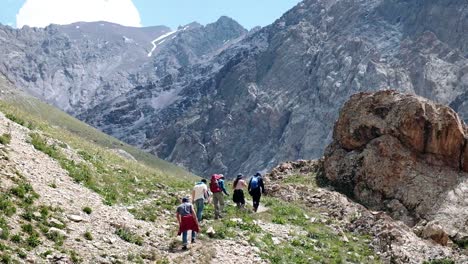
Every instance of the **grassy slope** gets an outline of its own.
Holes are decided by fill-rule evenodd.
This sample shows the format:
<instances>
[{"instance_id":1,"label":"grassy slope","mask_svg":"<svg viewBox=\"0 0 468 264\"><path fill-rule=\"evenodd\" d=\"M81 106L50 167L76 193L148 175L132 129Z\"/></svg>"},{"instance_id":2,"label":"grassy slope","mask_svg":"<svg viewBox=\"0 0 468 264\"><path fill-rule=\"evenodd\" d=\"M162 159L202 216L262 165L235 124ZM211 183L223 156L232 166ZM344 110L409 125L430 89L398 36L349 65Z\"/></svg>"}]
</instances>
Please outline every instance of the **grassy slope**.
<instances>
[{"instance_id":1,"label":"grassy slope","mask_svg":"<svg viewBox=\"0 0 468 264\"><path fill-rule=\"evenodd\" d=\"M94 177L92 189L103 195L111 191L110 196L120 195L120 197L113 197L111 202L130 204L137 200L141 200L147 197L155 187L157 183L170 188L166 191L178 191L190 187L196 177L183 169L153 156L103 133L57 109L36 99L14 90L13 86L4 78L0 76L0 88L2 95L0 102L0 111L19 120L26 126L31 126L42 132L46 138L51 138L67 144L74 149L78 150L83 159L92 164L91 171ZM127 160L115 153L114 149L121 149L131 154L138 162ZM58 154L55 159L64 157ZM44 146L48 148L53 148L56 146Z\"/></svg>"}]
</instances>

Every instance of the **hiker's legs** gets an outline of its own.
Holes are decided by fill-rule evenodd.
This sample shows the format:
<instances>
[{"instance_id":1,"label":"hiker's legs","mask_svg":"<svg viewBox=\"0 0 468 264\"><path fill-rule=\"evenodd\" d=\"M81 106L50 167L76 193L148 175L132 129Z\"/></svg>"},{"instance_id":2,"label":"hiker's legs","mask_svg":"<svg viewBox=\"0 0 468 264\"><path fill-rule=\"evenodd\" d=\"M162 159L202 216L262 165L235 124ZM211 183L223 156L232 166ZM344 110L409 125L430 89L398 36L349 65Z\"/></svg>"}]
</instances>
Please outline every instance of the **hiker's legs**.
<instances>
[{"instance_id":1,"label":"hiker's legs","mask_svg":"<svg viewBox=\"0 0 468 264\"><path fill-rule=\"evenodd\" d=\"M196 238L196 232L194 231L192 231L191 242L194 243Z\"/></svg>"},{"instance_id":2,"label":"hiker's legs","mask_svg":"<svg viewBox=\"0 0 468 264\"><path fill-rule=\"evenodd\" d=\"M187 236L188 231L184 231L183 233L182 231L182 238L183 246L187 246L188 243Z\"/></svg>"},{"instance_id":3,"label":"hiker's legs","mask_svg":"<svg viewBox=\"0 0 468 264\"><path fill-rule=\"evenodd\" d=\"M253 203L254 211L256 212L259 206L260 199L261 195L260 193L254 193L252 197L253 201Z\"/></svg>"},{"instance_id":4,"label":"hiker's legs","mask_svg":"<svg viewBox=\"0 0 468 264\"><path fill-rule=\"evenodd\" d=\"M197 217L198 221L202 221L202 217L204 208L204 199L200 198L202 199L199 199L195 201L197 210Z\"/></svg>"},{"instance_id":5,"label":"hiker's legs","mask_svg":"<svg viewBox=\"0 0 468 264\"><path fill-rule=\"evenodd\" d=\"M215 218L218 218L220 214L219 201L219 194L222 194L219 192L217 193L213 193L213 201L215 212Z\"/></svg>"},{"instance_id":6,"label":"hiker's legs","mask_svg":"<svg viewBox=\"0 0 468 264\"><path fill-rule=\"evenodd\" d=\"M225 203L224 199L224 195L221 191L219 194L220 194L219 200L220 204L220 216L222 212L223 214Z\"/></svg>"}]
</instances>

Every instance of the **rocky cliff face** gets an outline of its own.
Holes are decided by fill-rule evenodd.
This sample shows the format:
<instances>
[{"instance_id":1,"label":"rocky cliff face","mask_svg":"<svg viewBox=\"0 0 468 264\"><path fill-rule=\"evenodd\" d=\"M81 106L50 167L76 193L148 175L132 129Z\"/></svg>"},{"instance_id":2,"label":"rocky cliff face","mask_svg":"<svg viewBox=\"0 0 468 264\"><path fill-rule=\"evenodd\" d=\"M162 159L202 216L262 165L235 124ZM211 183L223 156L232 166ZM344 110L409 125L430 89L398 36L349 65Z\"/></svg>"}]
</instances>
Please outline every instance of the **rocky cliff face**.
<instances>
[{"instance_id":1,"label":"rocky cliff face","mask_svg":"<svg viewBox=\"0 0 468 264\"><path fill-rule=\"evenodd\" d=\"M421 236L430 237L444 245L451 239L460 244L466 243L468 237L467 222L468 193L464 190L468 187L467 146L467 128L452 109L415 96L401 94L391 91L382 91L375 93L362 93L352 96L342 109L338 121L335 126L333 141L326 151L324 165L326 178L338 189L373 209L389 211L392 216L411 226L415 226Z\"/></svg>"},{"instance_id":2,"label":"rocky cliff face","mask_svg":"<svg viewBox=\"0 0 468 264\"><path fill-rule=\"evenodd\" d=\"M435 1L353 0L305 0L268 27L253 31L243 38L219 49L210 49L212 56L200 57L194 65L187 64L167 70L159 67L155 74L162 77L133 89L124 89L109 101L91 104L97 106L81 112L79 117L91 124L128 142L139 146L160 157L183 166L199 174L207 174L217 171L230 175L240 172L249 173L266 168L270 168L282 161L321 156L325 145L332 140L332 127L338 115L338 109L353 93L391 88L423 96L441 103L450 104L465 118L468 80L468 18L468 3L463 0ZM178 52L182 48L163 42L169 46L166 52ZM177 65L192 53L183 52L184 56L176 56ZM138 79L150 80L138 73ZM216 36L212 41L224 39ZM186 41L196 39L196 35Z\"/></svg>"},{"instance_id":3,"label":"rocky cliff face","mask_svg":"<svg viewBox=\"0 0 468 264\"><path fill-rule=\"evenodd\" d=\"M38 97L76 115L103 102L125 93L137 86L154 82L164 76L177 72L178 68L194 64L211 56L230 42L245 34L246 30L230 18L222 17L216 22L205 27L195 23L190 24L173 31L167 27L161 26L142 28L131 28L105 22L87 23L78 23L64 26L52 25L44 29L26 27L17 31L9 27L0 26L0 71L19 86Z\"/></svg>"},{"instance_id":4,"label":"rocky cliff face","mask_svg":"<svg viewBox=\"0 0 468 264\"><path fill-rule=\"evenodd\" d=\"M230 175L239 172L248 172L271 167L283 160L320 157L325 144L331 140L332 126L337 117L339 107L355 92L391 88L420 95L446 104L460 101L458 110L463 113L463 97L468 83L466 48L467 9L465 1L420 1L407 2L397 1L323 1L309 0L301 3L270 26L253 33L206 64L197 65L166 82L142 90L137 97L143 97L147 90L176 88L177 95L172 94L173 103L162 109L141 112L132 102L136 91L117 100L87 113L85 119L111 133L117 133L124 139L140 146L163 158L184 166L200 174L221 171ZM131 113L123 116L130 121L122 125L112 117L122 116L120 112ZM104 115L94 119L91 113L103 111ZM140 124L133 130L129 124ZM447 32L447 26L454 29Z\"/></svg>"}]
</instances>

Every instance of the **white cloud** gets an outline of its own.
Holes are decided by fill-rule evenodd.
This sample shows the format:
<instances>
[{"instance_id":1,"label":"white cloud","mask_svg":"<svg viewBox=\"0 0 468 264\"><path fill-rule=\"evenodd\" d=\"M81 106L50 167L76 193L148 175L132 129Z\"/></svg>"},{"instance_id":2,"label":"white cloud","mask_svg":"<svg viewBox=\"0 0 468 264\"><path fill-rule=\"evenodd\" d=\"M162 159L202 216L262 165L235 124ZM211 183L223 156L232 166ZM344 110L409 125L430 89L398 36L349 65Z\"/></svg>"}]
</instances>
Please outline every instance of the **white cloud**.
<instances>
[{"instance_id":1,"label":"white cloud","mask_svg":"<svg viewBox=\"0 0 468 264\"><path fill-rule=\"evenodd\" d=\"M25 4L21 8L16 16L16 24L19 29L25 25L36 27L44 27L50 24L68 24L81 21L85 22L106 21L128 26L141 27L141 19L137 9L131 0L26 0Z\"/></svg>"}]
</instances>

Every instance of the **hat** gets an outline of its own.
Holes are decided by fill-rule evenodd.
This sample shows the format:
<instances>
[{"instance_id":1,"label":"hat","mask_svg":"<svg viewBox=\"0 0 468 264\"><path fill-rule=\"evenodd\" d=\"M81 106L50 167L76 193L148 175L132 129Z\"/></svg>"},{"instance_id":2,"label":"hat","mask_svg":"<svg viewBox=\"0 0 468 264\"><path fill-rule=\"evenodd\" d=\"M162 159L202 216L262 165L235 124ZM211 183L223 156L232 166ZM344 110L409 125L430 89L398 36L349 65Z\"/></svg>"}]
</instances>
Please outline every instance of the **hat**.
<instances>
[{"instance_id":1,"label":"hat","mask_svg":"<svg viewBox=\"0 0 468 264\"><path fill-rule=\"evenodd\" d=\"M207 183L207 180L206 179L202 179L201 182L206 183Z\"/></svg>"},{"instance_id":2,"label":"hat","mask_svg":"<svg viewBox=\"0 0 468 264\"><path fill-rule=\"evenodd\" d=\"M224 178L224 175L223 174L219 174L219 178Z\"/></svg>"},{"instance_id":3,"label":"hat","mask_svg":"<svg viewBox=\"0 0 468 264\"><path fill-rule=\"evenodd\" d=\"M238 174L237 177L237 179L239 179L243 178L243 174Z\"/></svg>"},{"instance_id":4,"label":"hat","mask_svg":"<svg viewBox=\"0 0 468 264\"><path fill-rule=\"evenodd\" d=\"M186 196L182 198L182 202L184 202L184 203L189 201L189 197L187 196Z\"/></svg>"},{"instance_id":5,"label":"hat","mask_svg":"<svg viewBox=\"0 0 468 264\"><path fill-rule=\"evenodd\" d=\"M260 172L256 172L255 176L261 176L261 173Z\"/></svg>"}]
</instances>

